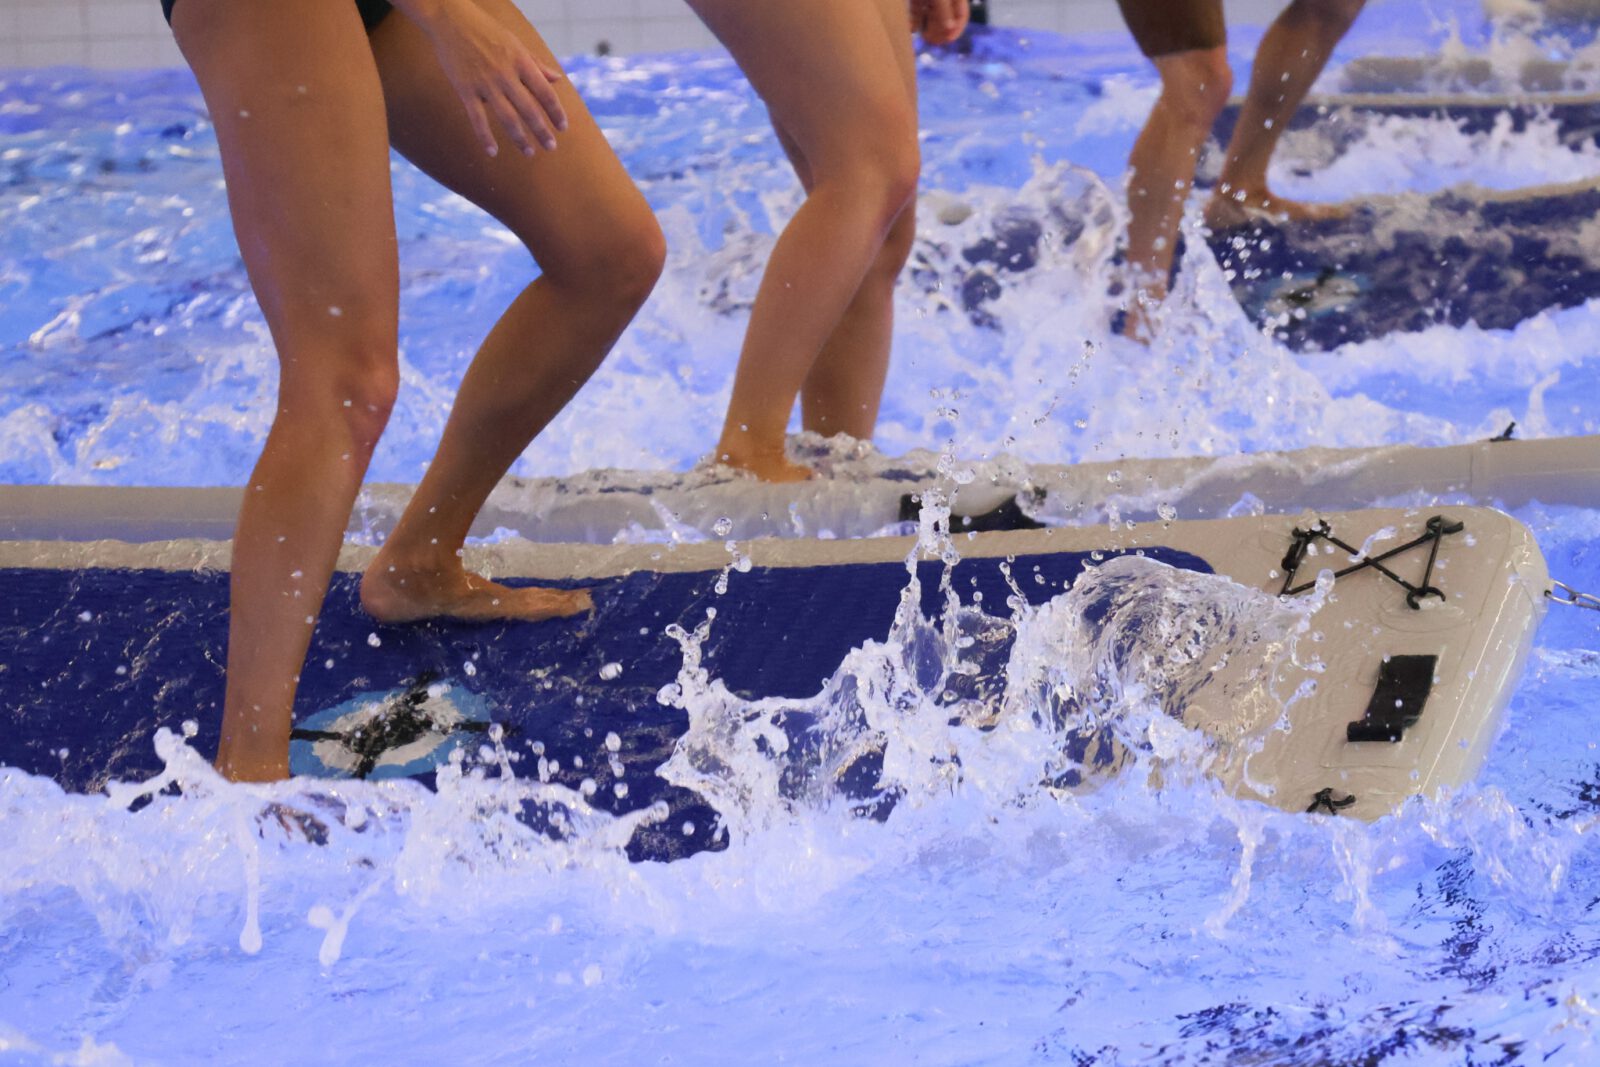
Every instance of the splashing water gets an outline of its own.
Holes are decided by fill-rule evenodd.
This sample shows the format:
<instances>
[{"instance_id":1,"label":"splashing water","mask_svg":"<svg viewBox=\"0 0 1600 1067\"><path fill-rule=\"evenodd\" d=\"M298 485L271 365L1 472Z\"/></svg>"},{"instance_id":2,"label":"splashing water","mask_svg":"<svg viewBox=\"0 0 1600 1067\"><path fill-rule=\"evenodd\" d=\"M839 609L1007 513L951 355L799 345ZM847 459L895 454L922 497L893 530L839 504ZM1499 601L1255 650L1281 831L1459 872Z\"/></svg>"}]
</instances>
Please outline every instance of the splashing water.
<instances>
[{"instance_id":1,"label":"splashing water","mask_svg":"<svg viewBox=\"0 0 1600 1067\"><path fill-rule=\"evenodd\" d=\"M1222 792L1210 771L1244 760L1295 693L1244 706L1206 679L1218 657L1245 658L1261 678L1293 659L1308 613L1222 581L1134 558L1108 560L1048 603L981 613L945 583L938 615L925 618L913 569L892 632L859 648L807 699L746 701L704 670L697 654L718 620L676 635L684 666L662 697L691 724L661 774L714 799L726 847L668 864L627 862L627 839L661 809L616 818L503 737L447 766L433 792L409 781L228 785L176 735L159 739L164 774L96 796L66 795L51 781L0 769L0 1061L46 1063L462 1061L802 1063L1588 1062L1600 1049L1600 731L1594 715L1600 636L1583 612L1553 612L1479 784L1370 825L1284 814ZM1106 292L1126 156L1154 84L1130 45L1029 35L923 62L927 165L918 245L898 302L897 354L879 442L889 454L948 440L948 453L1006 463L1481 438L1515 418L1532 434L1594 433L1593 305L1538 316L1509 331L1441 327L1297 357L1244 320L1201 241L1189 240L1172 329L1152 351L1109 335ZM5 75L0 147L0 481L134 484L237 483L264 434L273 362L226 227L213 139L187 75ZM746 308L775 227L798 200L760 108L723 58L699 56L575 62L572 75L663 219L674 252L659 292L595 383L520 463L520 474L692 466L721 411ZM375 477L412 482L429 456L474 335L532 274L498 228L396 164L405 310L402 403L375 465ZM1427 118L1371 122L1352 137L1291 134L1273 178L1285 192L1317 198L1600 175L1592 145L1563 143L1553 120L1482 131ZM1342 53L1485 45L1464 4L1373 4ZM1600 590L1600 512L1523 508L1557 577ZM983 313L968 313L966 250L988 241ZM924 513L923 548L951 557L937 502ZM644 399L683 416L636 437ZM673 528L673 540L726 539L724 531ZM1254 36L1231 42L1241 74Z\"/></svg>"},{"instance_id":2,"label":"splashing water","mask_svg":"<svg viewBox=\"0 0 1600 1067\"><path fill-rule=\"evenodd\" d=\"M1503 350L1525 351L1562 377L1559 393L1592 386L1586 309L1538 315L1513 331L1455 330L1385 338L1371 359L1303 361L1261 337L1231 298L1220 270L1191 231L1175 322L1156 351L1135 350L1111 334L1108 263L1116 242L1127 153L1151 98L1152 78L1132 49L1017 34L994 37L973 56L924 62L926 159L919 239L897 301L897 346L877 443L892 455L944 439L943 421L924 401L930 383L982 398L961 419L959 452L1049 461L1327 445L1457 442L1491 434L1527 412L1536 380ZM239 485L254 462L270 416L275 364L229 230L213 132L186 74L100 76L58 71L4 77L10 108L0 139L0 482ZM516 474L571 474L604 467L686 470L705 454L704 427L721 417L748 305L775 232L801 195L756 100L725 59L698 56L574 62L572 74L664 224L671 256L658 290L598 377L519 462ZM371 469L374 480L413 483L430 457L466 361L484 328L534 274L525 250L482 214L397 160L394 173L402 269L402 398ZM1600 177L1600 149L1564 136L1554 117L1471 132L1456 121L1422 116L1292 132L1272 177L1288 194L1318 199ZM1391 379L1390 345L1482 383L1464 391L1407 392ZM1372 3L1341 55L1384 44L1396 22L1416 49L1417 21ZM1546 407L1546 433L1596 432L1596 416L1579 405ZM993 287L987 318L962 314L965 286ZM680 412L642 437L632 429L653 411ZM1242 71L1254 37L1244 29L1234 49ZM990 256L975 273L967 253Z\"/></svg>"},{"instance_id":3,"label":"splashing water","mask_svg":"<svg viewBox=\"0 0 1600 1067\"><path fill-rule=\"evenodd\" d=\"M999 618L959 602L945 572L939 617L923 617L914 567L890 635L860 647L810 700L741 700L702 668L698 650L717 620L675 637L684 655L679 678L660 698L688 712L689 730L660 773L714 801L729 847L670 864L628 864L624 844L659 808L620 818L592 809L583 793L519 775L503 737L445 768L433 793L410 781L228 785L174 734L157 740L168 770L147 784L113 786L106 797L66 796L47 780L0 772L0 914L17 1020L46 1020L9 1049L67 1049L82 1038L177 1060L217 1055L264 1026L302 1035L274 1042L272 1057L328 1058L462 1054L463 1025L485 1049L539 1044L578 1057L704 1056L703 1033L716 1032L741 1051L756 1041L799 1060L969 1052L1002 1060L1049 1056L1169 1059L1207 1045L1260 1055L1298 1041L1365 1055L1406 1026L1414 1054L1486 1047L1575 1054L1594 1046L1581 961L1600 948L1586 901L1600 869L1593 841L1600 813L1538 813L1492 785L1410 808L1374 827L1287 815L1225 795L1205 773L1274 722L1282 704L1237 705L1224 720L1182 721L1204 698L1218 658L1247 656L1270 676L1316 609L1128 556L1095 566L1070 590L1035 608L1016 595ZM339 1009L353 996L403 1007L427 1002L460 1025L397 1034L381 1017ZM925 510L921 549L952 562L942 500ZM221 1020L201 1033L173 1032L171 997ZM247 997L245 986L285 990L283 1003ZM1430 999L1394 996L1426 975ZM819 1035L808 1020L837 1017L836 1037ZM1554 670L1600 673L1581 656ZM1293 1011L1278 1006L1292 974Z\"/></svg>"}]
</instances>

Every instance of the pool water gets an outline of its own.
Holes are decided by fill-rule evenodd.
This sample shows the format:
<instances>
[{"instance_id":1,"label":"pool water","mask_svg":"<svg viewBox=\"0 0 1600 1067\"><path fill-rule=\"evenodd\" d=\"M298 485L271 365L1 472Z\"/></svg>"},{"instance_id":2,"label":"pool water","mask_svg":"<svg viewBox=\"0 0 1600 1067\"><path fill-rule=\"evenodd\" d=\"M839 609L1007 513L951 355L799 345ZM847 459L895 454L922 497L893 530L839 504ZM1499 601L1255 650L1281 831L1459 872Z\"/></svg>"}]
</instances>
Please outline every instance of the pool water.
<instances>
[{"instance_id":1,"label":"pool water","mask_svg":"<svg viewBox=\"0 0 1600 1067\"><path fill-rule=\"evenodd\" d=\"M1086 794L1060 795L1039 785L1039 756L951 726L916 696L914 657L956 658L957 648L911 622L851 660L825 688L819 705L869 675L902 679L905 714L875 721L901 802L886 821L863 820L827 791L796 800L758 737L761 716L687 669L675 693L722 773L730 847L671 864L629 864L620 849L630 827L603 819L556 844L512 817L538 777L528 753L506 778L443 775L437 795L403 783L266 790L329 827L325 845L307 843L291 816L262 818L262 792L224 786L174 737L161 752L183 795L67 796L48 780L0 771L0 1063L374 1062L1128 1064L1589 1063L1600 1046L1600 616L1553 608L1479 783L1370 826L1283 814L1219 794L1181 739ZM1506 331L1443 327L1298 355L1266 339L1240 312L1217 265L1191 240L1168 332L1147 352L1110 335L1106 285L1127 151L1155 92L1148 69L1124 37L995 32L970 54L923 58L924 185L919 246L898 298L896 354L877 444L889 456L920 447L1041 462L1487 438L1514 419L1527 437L1600 432L1600 304L1544 313ZM214 138L187 73L0 73L0 483L199 485L241 482L266 432L273 358L228 230ZM662 219L672 252L659 290L594 382L518 463L518 474L576 476L603 466L686 472L702 459L725 404L743 318L774 230L799 199L758 103L724 56L685 55L573 60L571 75ZM403 393L372 477L413 482L429 457L474 341L535 268L502 230L398 161L394 169L402 262ZM1351 142L1314 128L1288 136L1274 176L1283 193L1319 199L1600 179L1600 149L1547 121L1471 133L1444 118L1373 122ZM1325 78L1352 56L1456 47L1583 56L1587 38L1487 28L1475 3L1372 2ZM985 323L965 314L952 290L951 251L1003 228L1009 212L1067 204L1081 235L1005 281ZM1600 590L1600 501L1596 507L1523 507L1557 579ZM1070 636L1060 618L1030 615L1015 623L1041 660ZM1111 702L1132 735L1150 724L1134 684ZM1237 28L1231 42L1241 80L1259 29ZM995 706L1039 700L1018 681Z\"/></svg>"}]
</instances>

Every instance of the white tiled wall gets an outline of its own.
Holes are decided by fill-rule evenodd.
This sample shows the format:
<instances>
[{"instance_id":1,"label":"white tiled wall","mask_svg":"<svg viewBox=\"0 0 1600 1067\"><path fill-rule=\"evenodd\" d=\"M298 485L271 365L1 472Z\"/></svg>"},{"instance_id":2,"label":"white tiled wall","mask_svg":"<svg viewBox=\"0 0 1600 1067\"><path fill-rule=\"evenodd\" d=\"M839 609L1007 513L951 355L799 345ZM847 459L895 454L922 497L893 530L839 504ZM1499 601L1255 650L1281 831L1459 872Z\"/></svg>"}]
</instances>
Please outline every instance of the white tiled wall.
<instances>
[{"instance_id":1,"label":"white tiled wall","mask_svg":"<svg viewBox=\"0 0 1600 1067\"><path fill-rule=\"evenodd\" d=\"M158 0L0 0L0 66L24 67L66 64L105 67L145 67L181 65L182 61L163 20Z\"/></svg>"},{"instance_id":2,"label":"white tiled wall","mask_svg":"<svg viewBox=\"0 0 1600 1067\"><path fill-rule=\"evenodd\" d=\"M65 64L113 68L175 66L183 62L161 13L159 0L0 0L0 68ZM593 52L603 42L615 53L710 47L715 42L681 0L516 0L559 55ZM241 2L267 2L271 0L237 0Z\"/></svg>"},{"instance_id":3,"label":"white tiled wall","mask_svg":"<svg viewBox=\"0 0 1600 1067\"><path fill-rule=\"evenodd\" d=\"M161 14L159 0L0 0L0 68L66 64L111 68L175 66L183 63ZM593 52L603 42L615 53L709 47L715 42L681 0L516 0L559 55ZM991 0L991 16L994 23L1063 31L1117 30L1122 24L1114 0ZM1231 20L1256 21L1271 17L1286 0L1226 0ZM240 2L271 2L267 0L236 0Z\"/></svg>"},{"instance_id":4,"label":"white tiled wall","mask_svg":"<svg viewBox=\"0 0 1600 1067\"><path fill-rule=\"evenodd\" d=\"M616 54L712 47L716 42L682 0L516 0L558 56L595 52L602 41Z\"/></svg>"},{"instance_id":5,"label":"white tiled wall","mask_svg":"<svg viewBox=\"0 0 1600 1067\"><path fill-rule=\"evenodd\" d=\"M1070 0L992 0L990 21L997 25L1024 27L1062 32L1088 32L1120 29L1125 27L1115 2L1074 2Z\"/></svg>"}]
</instances>

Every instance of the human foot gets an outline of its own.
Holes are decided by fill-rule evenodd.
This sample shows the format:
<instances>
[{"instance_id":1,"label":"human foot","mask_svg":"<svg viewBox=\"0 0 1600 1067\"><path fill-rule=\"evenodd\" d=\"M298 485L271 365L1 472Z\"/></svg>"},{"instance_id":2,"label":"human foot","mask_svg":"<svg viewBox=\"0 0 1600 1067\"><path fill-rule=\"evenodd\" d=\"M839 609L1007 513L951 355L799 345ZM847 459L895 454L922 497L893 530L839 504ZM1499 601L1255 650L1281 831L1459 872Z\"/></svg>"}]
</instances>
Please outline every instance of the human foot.
<instances>
[{"instance_id":1,"label":"human foot","mask_svg":"<svg viewBox=\"0 0 1600 1067\"><path fill-rule=\"evenodd\" d=\"M580 614L594 610L592 599L587 589L566 590L543 587L512 587L493 582L458 566L441 568L408 566L381 553L361 578L360 598L363 608L378 621L394 624L441 618L469 621L537 621Z\"/></svg>"},{"instance_id":2,"label":"human foot","mask_svg":"<svg viewBox=\"0 0 1600 1067\"><path fill-rule=\"evenodd\" d=\"M1128 281L1120 293L1113 292L1119 299L1112 320L1113 331L1121 336L1147 347L1154 341L1157 333L1157 321L1166 295L1165 286L1144 274L1145 284Z\"/></svg>"},{"instance_id":3,"label":"human foot","mask_svg":"<svg viewBox=\"0 0 1600 1067\"><path fill-rule=\"evenodd\" d=\"M1211 198L1204 212L1205 225L1214 230L1230 229L1260 220L1283 222L1317 221L1342 217L1350 213L1352 207L1343 203L1306 203L1282 198L1262 189L1246 189L1222 184Z\"/></svg>"},{"instance_id":4,"label":"human foot","mask_svg":"<svg viewBox=\"0 0 1600 1067\"><path fill-rule=\"evenodd\" d=\"M816 477L816 472L810 467L792 462L781 449L775 452L747 452L719 446L716 457L718 462L753 475L763 481L775 483L793 483L807 481Z\"/></svg>"}]
</instances>

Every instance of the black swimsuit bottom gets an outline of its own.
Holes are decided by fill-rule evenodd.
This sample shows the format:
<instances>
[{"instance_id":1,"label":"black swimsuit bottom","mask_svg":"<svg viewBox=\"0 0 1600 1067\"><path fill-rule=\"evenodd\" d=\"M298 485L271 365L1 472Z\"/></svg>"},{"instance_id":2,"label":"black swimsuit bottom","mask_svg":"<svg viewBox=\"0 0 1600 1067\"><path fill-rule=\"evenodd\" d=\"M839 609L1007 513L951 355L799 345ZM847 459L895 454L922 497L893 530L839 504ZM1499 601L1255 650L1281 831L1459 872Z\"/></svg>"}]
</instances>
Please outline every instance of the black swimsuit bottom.
<instances>
[{"instance_id":1,"label":"black swimsuit bottom","mask_svg":"<svg viewBox=\"0 0 1600 1067\"><path fill-rule=\"evenodd\" d=\"M368 33L372 31L393 9L388 0L354 0ZM170 24L172 11L176 0L161 0L165 17Z\"/></svg>"}]
</instances>

